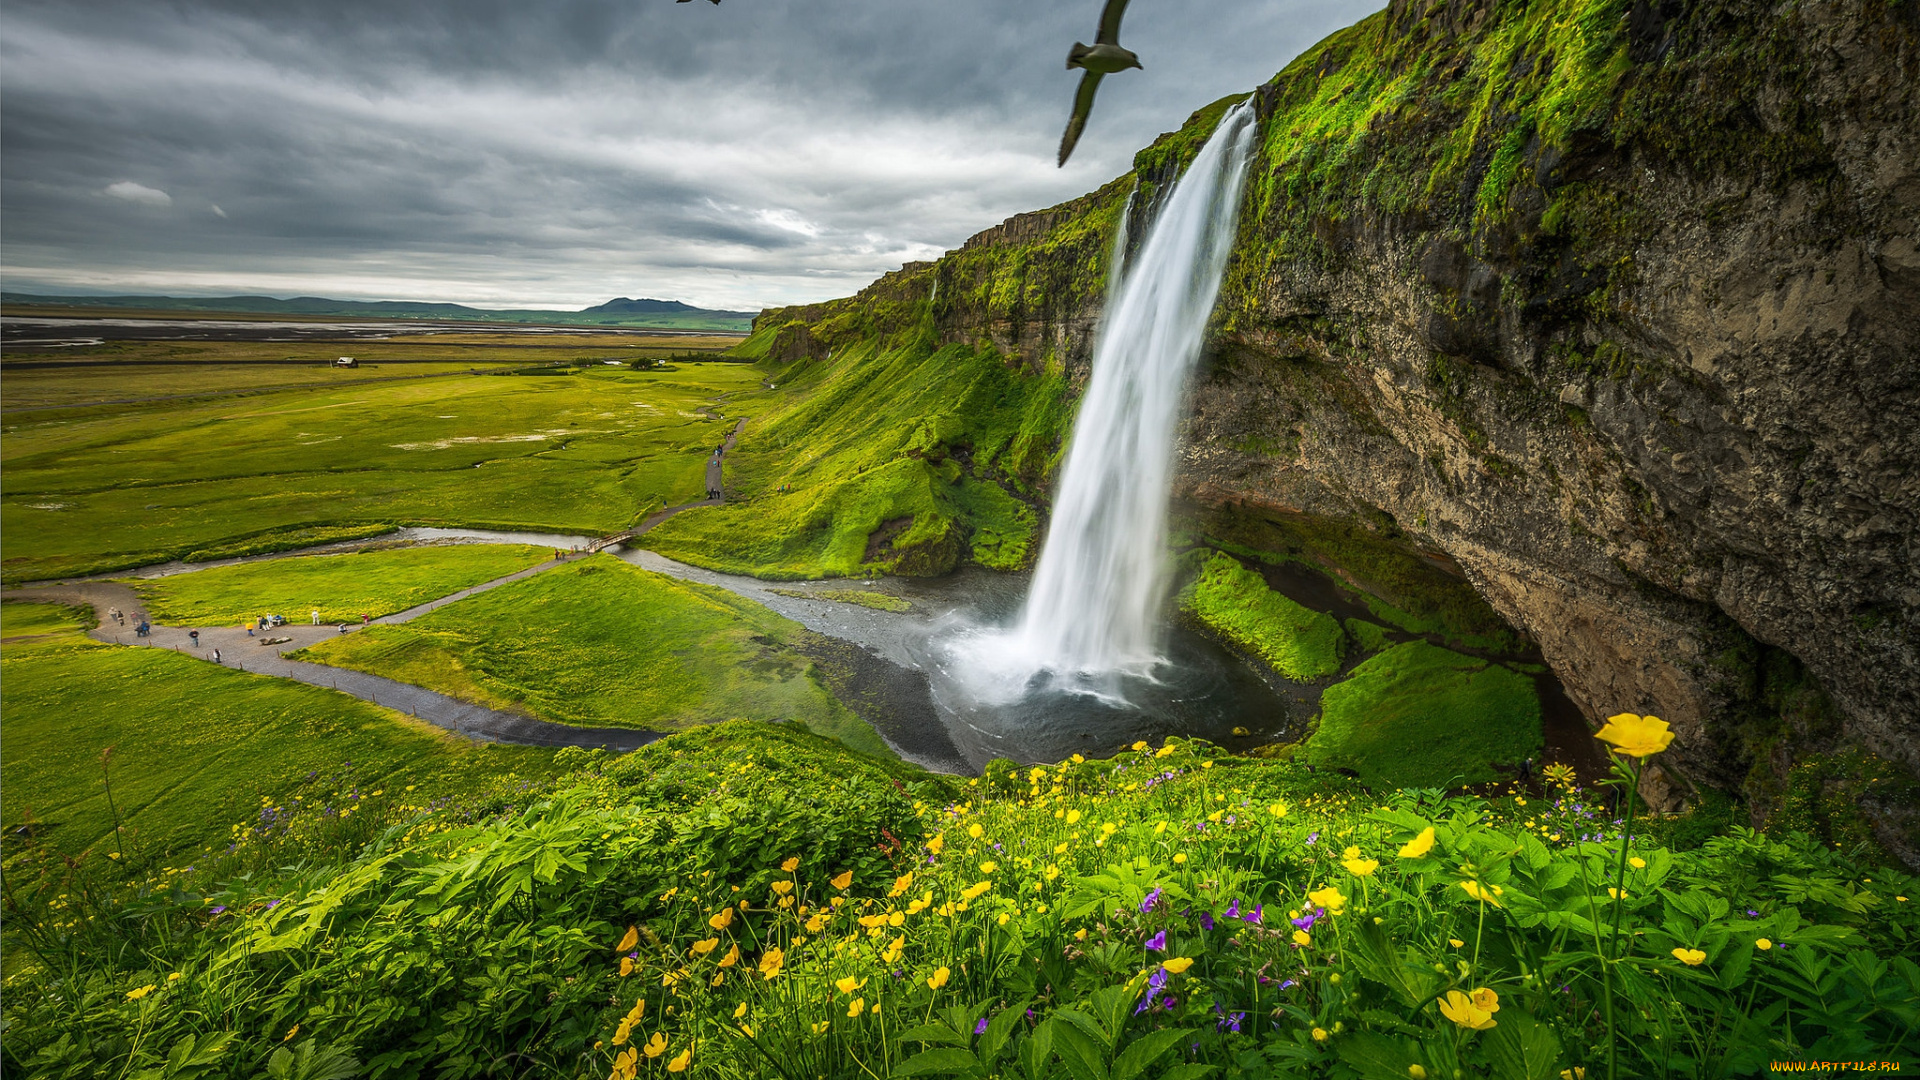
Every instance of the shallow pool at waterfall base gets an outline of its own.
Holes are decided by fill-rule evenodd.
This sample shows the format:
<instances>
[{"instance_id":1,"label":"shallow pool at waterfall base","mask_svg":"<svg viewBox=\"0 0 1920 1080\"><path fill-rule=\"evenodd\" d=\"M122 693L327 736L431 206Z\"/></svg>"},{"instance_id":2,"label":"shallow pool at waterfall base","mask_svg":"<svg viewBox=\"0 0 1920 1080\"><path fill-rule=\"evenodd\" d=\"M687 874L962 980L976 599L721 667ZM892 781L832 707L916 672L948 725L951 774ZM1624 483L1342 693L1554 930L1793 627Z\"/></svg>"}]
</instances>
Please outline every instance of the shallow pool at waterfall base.
<instances>
[{"instance_id":1,"label":"shallow pool at waterfall base","mask_svg":"<svg viewBox=\"0 0 1920 1080\"><path fill-rule=\"evenodd\" d=\"M1044 670L1029 679L1024 694L1009 702L981 703L947 665L927 664L934 698L956 746L976 769L995 757L1027 763L1055 763L1077 753L1103 758L1142 739L1156 746L1168 735L1199 738L1236 750L1297 735L1293 706L1240 659L1210 639L1178 626L1169 628L1163 663L1148 677L1124 675L1110 678L1107 693L1096 695L1072 687L1072 680Z\"/></svg>"}]
</instances>

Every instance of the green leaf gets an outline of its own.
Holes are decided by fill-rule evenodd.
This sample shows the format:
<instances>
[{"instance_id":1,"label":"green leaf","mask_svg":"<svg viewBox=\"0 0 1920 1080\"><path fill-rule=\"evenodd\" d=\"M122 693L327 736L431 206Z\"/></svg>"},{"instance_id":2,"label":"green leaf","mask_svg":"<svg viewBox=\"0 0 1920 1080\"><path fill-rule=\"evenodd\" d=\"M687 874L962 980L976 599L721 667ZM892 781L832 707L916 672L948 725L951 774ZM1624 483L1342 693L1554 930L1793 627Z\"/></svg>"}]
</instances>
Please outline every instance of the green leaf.
<instances>
[{"instance_id":1,"label":"green leaf","mask_svg":"<svg viewBox=\"0 0 1920 1080\"><path fill-rule=\"evenodd\" d=\"M1499 1080L1551 1080L1558 1075L1561 1055L1561 1044L1551 1028L1539 1022L1527 1012L1509 1009L1503 1011L1496 1027L1484 1037L1484 1043L1489 1049L1493 1059L1495 1077Z\"/></svg>"},{"instance_id":2,"label":"green leaf","mask_svg":"<svg viewBox=\"0 0 1920 1080\"><path fill-rule=\"evenodd\" d=\"M1056 1020L1066 1018L1068 1022L1055 1024L1055 1049L1074 1080L1109 1080L1105 1062L1104 1044L1088 1032L1088 1028L1098 1029L1090 1019L1067 1010L1062 1010L1056 1014Z\"/></svg>"},{"instance_id":3,"label":"green leaf","mask_svg":"<svg viewBox=\"0 0 1920 1080\"><path fill-rule=\"evenodd\" d=\"M964 1047L969 1045L970 1039L945 1024L937 1023L929 1023L912 1028L896 1037L898 1041L942 1042Z\"/></svg>"},{"instance_id":4,"label":"green leaf","mask_svg":"<svg viewBox=\"0 0 1920 1080\"><path fill-rule=\"evenodd\" d=\"M1335 1045L1338 1058L1368 1080L1406 1080L1410 1076L1408 1065L1421 1064L1432 1075L1440 1075L1425 1055L1421 1046L1412 1040L1365 1031L1354 1031L1339 1039Z\"/></svg>"},{"instance_id":5,"label":"green leaf","mask_svg":"<svg viewBox=\"0 0 1920 1080\"><path fill-rule=\"evenodd\" d=\"M995 1016L981 1036L979 1047L979 1052L982 1060L990 1063L997 1058L1014 1026L1023 1017L1028 1005L1028 1000L1022 1000L1004 1009Z\"/></svg>"},{"instance_id":6,"label":"green leaf","mask_svg":"<svg viewBox=\"0 0 1920 1080\"><path fill-rule=\"evenodd\" d=\"M1054 1022L1050 1019L1038 1025L1027 1039L1020 1044L1018 1054L1022 1068L1029 1080L1044 1080L1049 1074L1049 1060L1052 1056Z\"/></svg>"},{"instance_id":7,"label":"green leaf","mask_svg":"<svg viewBox=\"0 0 1920 1080\"><path fill-rule=\"evenodd\" d=\"M1148 1066L1191 1034L1192 1030L1175 1028L1154 1031L1130 1042L1121 1052L1114 1062L1111 1080L1131 1080L1145 1070Z\"/></svg>"},{"instance_id":8,"label":"green leaf","mask_svg":"<svg viewBox=\"0 0 1920 1080\"><path fill-rule=\"evenodd\" d=\"M1197 1080L1215 1069L1213 1065L1201 1063L1184 1063L1175 1066L1162 1075L1161 1080Z\"/></svg>"},{"instance_id":9,"label":"green leaf","mask_svg":"<svg viewBox=\"0 0 1920 1080\"><path fill-rule=\"evenodd\" d=\"M956 1074L978 1069L980 1062L973 1053L964 1049L943 1047L927 1050L908 1059L893 1070L895 1076L910 1076L937 1073Z\"/></svg>"}]
</instances>

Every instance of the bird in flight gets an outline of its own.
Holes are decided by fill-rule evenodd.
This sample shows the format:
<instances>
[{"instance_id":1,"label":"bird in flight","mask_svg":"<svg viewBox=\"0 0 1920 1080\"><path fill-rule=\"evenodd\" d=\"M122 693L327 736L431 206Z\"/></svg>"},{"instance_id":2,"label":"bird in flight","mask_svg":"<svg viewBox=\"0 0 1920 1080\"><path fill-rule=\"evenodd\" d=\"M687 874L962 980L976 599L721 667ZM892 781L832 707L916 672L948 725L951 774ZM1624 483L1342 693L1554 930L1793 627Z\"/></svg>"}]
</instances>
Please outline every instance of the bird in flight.
<instances>
[{"instance_id":1,"label":"bird in flight","mask_svg":"<svg viewBox=\"0 0 1920 1080\"><path fill-rule=\"evenodd\" d=\"M711 0L712 4L718 5L722 0ZM684 3L689 2L689 0L676 0L677 3Z\"/></svg>"},{"instance_id":2,"label":"bird in flight","mask_svg":"<svg viewBox=\"0 0 1920 1080\"><path fill-rule=\"evenodd\" d=\"M1095 45L1090 46L1075 41L1067 59L1067 69L1080 68L1085 71L1076 94L1073 111L1059 147L1058 166L1064 166L1085 127L1098 85L1104 76L1129 68L1143 68L1137 55L1118 44L1119 25L1129 0L1107 0L1101 17Z\"/></svg>"}]
</instances>

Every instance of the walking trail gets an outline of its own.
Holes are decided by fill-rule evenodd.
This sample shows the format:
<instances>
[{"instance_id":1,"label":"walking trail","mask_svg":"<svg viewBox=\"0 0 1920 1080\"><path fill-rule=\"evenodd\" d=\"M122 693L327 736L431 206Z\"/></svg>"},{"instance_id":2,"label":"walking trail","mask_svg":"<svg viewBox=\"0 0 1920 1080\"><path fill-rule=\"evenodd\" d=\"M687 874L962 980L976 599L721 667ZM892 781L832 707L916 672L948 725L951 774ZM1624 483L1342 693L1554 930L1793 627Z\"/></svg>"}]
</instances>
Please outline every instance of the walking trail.
<instances>
[{"instance_id":1,"label":"walking trail","mask_svg":"<svg viewBox=\"0 0 1920 1080\"><path fill-rule=\"evenodd\" d=\"M249 634L235 626L200 627L196 644L189 627L151 626L150 636L141 638L134 631L145 612L140 596L122 581L95 579L8 590L2 595L9 600L69 602L93 607L97 624L88 635L101 642L170 649L211 663L217 649L223 665L253 673L281 677L331 689L399 711L473 739L542 746L577 746L625 753L662 737L663 733L640 729L575 727L465 702L420 686L372 674L288 658L287 654L341 634L357 632L360 626L291 624ZM667 508L650 515L632 530L595 542L587 552L572 553L371 621L370 625L401 625L458 601L539 574L644 533L671 516L692 507L720 505L723 496ZM722 491L722 461L746 423L743 418L727 436L721 453L709 456L707 475L708 490ZM123 611L124 625L109 618L110 609ZM286 558L310 553L291 550L272 557Z\"/></svg>"}]
</instances>

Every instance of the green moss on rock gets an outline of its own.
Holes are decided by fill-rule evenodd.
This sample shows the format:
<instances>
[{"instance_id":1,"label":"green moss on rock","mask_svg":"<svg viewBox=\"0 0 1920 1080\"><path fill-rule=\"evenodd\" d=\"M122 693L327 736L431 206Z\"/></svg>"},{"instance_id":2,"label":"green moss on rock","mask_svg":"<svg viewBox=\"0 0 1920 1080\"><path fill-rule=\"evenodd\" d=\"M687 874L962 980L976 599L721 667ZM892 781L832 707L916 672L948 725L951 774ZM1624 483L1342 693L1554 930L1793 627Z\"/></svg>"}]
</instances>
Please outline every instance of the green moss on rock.
<instances>
[{"instance_id":1,"label":"green moss on rock","mask_svg":"<svg viewBox=\"0 0 1920 1080\"><path fill-rule=\"evenodd\" d=\"M1449 787L1496 780L1495 764L1514 764L1537 755L1542 745L1541 710L1533 680L1494 663L1455 653L1421 640L1393 647L1359 665L1349 678L1324 691L1320 725L1306 743L1306 760L1313 765L1351 770L1370 785L1397 787Z\"/></svg>"},{"instance_id":2,"label":"green moss on rock","mask_svg":"<svg viewBox=\"0 0 1920 1080\"><path fill-rule=\"evenodd\" d=\"M1345 650L1345 637L1338 622L1329 615L1310 610L1268 587L1263 578L1226 553L1216 553L1206 564L1188 599L1188 608L1206 626L1257 655L1287 678L1304 681L1331 675L1338 670Z\"/></svg>"}]
</instances>

